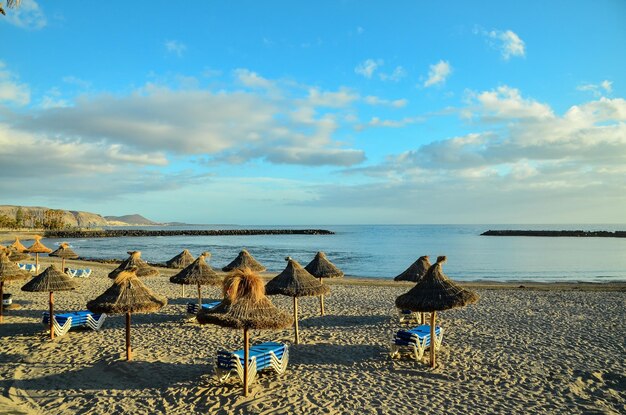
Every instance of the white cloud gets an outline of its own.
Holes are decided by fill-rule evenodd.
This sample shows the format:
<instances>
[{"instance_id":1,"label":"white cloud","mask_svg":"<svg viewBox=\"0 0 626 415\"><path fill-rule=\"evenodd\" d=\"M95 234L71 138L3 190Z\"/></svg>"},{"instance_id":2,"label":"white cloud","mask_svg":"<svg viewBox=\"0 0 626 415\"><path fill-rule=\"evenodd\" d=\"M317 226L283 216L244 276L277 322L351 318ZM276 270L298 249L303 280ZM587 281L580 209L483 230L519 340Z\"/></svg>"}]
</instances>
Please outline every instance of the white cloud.
<instances>
[{"instance_id":1,"label":"white cloud","mask_svg":"<svg viewBox=\"0 0 626 415\"><path fill-rule=\"evenodd\" d=\"M341 108L347 106L359 98L358 94L346 88L342 88L338 91L320 91L319 88L309 88L309 94L306 101L309 105L318 107Z\"/></svg>"},{"instance_id":2,"label":"white cloud","mask_svg":"<svg viewBox=\"0 0 626 415\"><path fill-rule=\"evenodd\" d=\"M599 97L606 93L611 94L613 89L612 87L613 81L604 80L599 84L590 84L590 83L579 85L576 89L580 91L591 92L594 96Z\"/></svg>"},{"instance_id":3,"label":"white cloud","mask_svg":"<svg viewBox=\"0 0 626 415\"><path fill-rule=\"evenodd\" d=\"M247 87L253 88L272 89L274 88L274 83L258 75L258 74L247 69L241 69L241 68L234 71L235 78L242 84Z\"/></svg>"},{"instance_id":4,"label":"white cloud","mask_svg":"<svg viewBox=\"0 0 626 415\"><path fill-rule=\"evenodd\" d=\"M368 59L363 62L359 64L355 67L355 73L363 76L366 78L371 79L373 75L378 68L384 64L384 61L380 59L375 60L373 59Z\"/></svg>"},{"instance_id":5,"label":"white cloud","mask_svg":"<svg viewBox=\"0 0 626 415\"><path fill-rule=\"evenodd\" d=\"M516 33L511 30L507 30L503 31L499 30L494 30L488 31L482 28L478 27L474 29L474 34L479 34L487 38L488 43L492 48L500 50L503 59L508 60L512 57L525 57L526 51L525 43Z\"/></svg>"},{"instance_id":6,"label":"white cloud","mask_svg":"<svg viewBox=\"0 0 626 415\"><path fill-rule=\"evenodd\" d=\"M446 61L440 60L439 62L433 65L430 65L430 68L428 78L424 83L424 87L428 87L445 83L446 79L452 72L452 68L450 64Z\"/></svg>"},{"instance_id":7,"label":"white cloud","mask_svg":"<svg viewBox=\"0 0 626 415\"><path fill-rule=\"evenodd\" d=\"M496 120L522 118L550 118L554 116L552 109L548 105L537 102L531 99L524 99L518 89L512 88L505 85L499 87L495 90L485 91L479 93L469 92L470 100L479 105L465 109L467 116L473 112L478 114L485 120Z\"/></svg>"},{"instance_id":8,"label":"white cloud","mask_svg":"<svg viewBox=\"0 0 626 415\"><path fill-rule=\"evenodd\" d=\"M408 104L408 100L404 99L390 100L383 99L379 97L373 96L366 96L364 99L365 102L370 105L379 105L388 106L396 108L400 108L404 107Z\"/></svg>"},{"instance_id":9,"label":"white cloud","mask_svg":"<svg viewBox=\"0 0 626 415\"><path fill-rule=\"evenodd\" d=\"M169 40L165 41L164 46L167 52L170 53L177 55L178 57L182 57L182 56L187 49L187 46L183 43L179 41L175 40Z\"/></svg>"},{"instance_id":10,"label":"white cloud","mask_svg":"<svg viewBox=\"0 0 626 415\"><path fill-rule=\"evenodd\" d=\"M7 11L7 16L3 16L3 21L5 18L7 22L18 27L26 29L35 30L41 29L47 25L47 20L43 12L35 0L23 0L19 7L13 8Z\"/></svg>"},{"instance_id":11,"label":"white cloud","mask_svg":"<svg viewBox=\"0 0 626 415\"><path fill-rule=\"evenodd\" d=\"M403 78L407 76L406 70L401 66L397 66L391 74L380 73L379 78L384 81L392 81L397 82Z\"/></svg>"},{"instance_id":12,"label":"white cloud","mask_svg":"<svg viewBox=\"0 0 626 415\"><path fill-rule=\"evenodd\" d=\"M76 86L82 89L87 89L91 87L91 82L82 79L72 75L68 76L66 76L62 78L63 82L72 85Z\"/></svg>"},{"instance_id":13,"label":"white cloud","mask_svg":"<svg viewBox=\"0 0 626 415\"><path fill-rule=\"evenodd\" d=\"M30 101L30 89L28 85L18 81L16 76L8 70L6 69L6 65L0 60L0 104L2 102L19 106L27 105Z\"/></svg>"}]
</instances>

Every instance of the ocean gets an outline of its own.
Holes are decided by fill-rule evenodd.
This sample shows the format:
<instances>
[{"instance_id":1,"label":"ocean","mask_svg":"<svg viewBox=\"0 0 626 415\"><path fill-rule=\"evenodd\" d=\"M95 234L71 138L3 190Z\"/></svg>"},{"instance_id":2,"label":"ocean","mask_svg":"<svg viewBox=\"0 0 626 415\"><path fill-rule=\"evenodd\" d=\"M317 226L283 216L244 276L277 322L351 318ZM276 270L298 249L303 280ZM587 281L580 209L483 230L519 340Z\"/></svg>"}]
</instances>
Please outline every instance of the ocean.
<instances>
[{"instance_id":1,"label":"ocean","mask_svg":"<svg viewBox=\"0 0 626 415\"><path fill-rule=\"evenodd\" d=\"M193 236L74 239L66 240L81 257L104 259L125 259L129 250L142 250L142 258L151 263L162 263L176 255L186 248L195 256L205 250L211 252L210 266L220 269L235 258L241 249L245 248L271 272L279 273L285 266L284 257L290 256L305 266L314 256L317 251L324 251L329 259L349 276L381 278L392 278L402 272L420 256L429 255L433 263L438 255L446 255L448 259L443 271L452 279L462 281L609 282L626 282L626 238L522 237L480 236L482 232L492 229L555 230L626 230L626 225L355 225L254 226L199 225L160 228L148 227L142 229L325 229L336 232L332 235ZM56 239L43 239L46 246L53 247L64 241Z\"/></svg>"}]
</instances>

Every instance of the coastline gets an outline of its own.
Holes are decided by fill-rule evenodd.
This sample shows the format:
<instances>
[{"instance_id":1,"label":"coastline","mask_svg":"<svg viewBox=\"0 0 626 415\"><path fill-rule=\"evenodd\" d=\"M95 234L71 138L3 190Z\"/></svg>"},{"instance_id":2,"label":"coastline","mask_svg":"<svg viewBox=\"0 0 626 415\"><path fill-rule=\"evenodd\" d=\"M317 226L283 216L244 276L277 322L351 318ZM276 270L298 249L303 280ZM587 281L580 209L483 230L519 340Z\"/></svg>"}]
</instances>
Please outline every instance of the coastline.
<instances>
[{"instance_id":1,"label":"coastline","mask_svg":"<svg viewBox=\"0 0 626 415\"><path fill-rule=\"evenodd\" d=\"M241 396L241 384L231 381L221 384L214 377L213 360L218 349L241 349L240 331L200 325L185 318L185 303L194 301L195 291L191 286L183 298L180 286L168 282L176 270L160 268L161 276L143 280L153 290L168 297L168 305L156 313L133 315L132 339L136 361L123 362L124 316L109 316L102 331L72 331L51 343L40 322L42 312L47 309L47 294L20 291L20 282L6 287L21 308L7 311L0 333L0 341L5 363L0 366L0 382L7 394L0 401L0 411L29 414L113 413L253 413L338 414L345 413L386 414L411 411L424 405L434 414L496 413L621 413L626 399L624 392L623 328L626 294L614 284L525 284L461 283L475 290L481 297L477 305L440 312L437 319L446 332L436 369L406 357L392 360L387 353L393 333L406 325L399 322L393 300L413 286L407 282L352 277L327 281L332 291L325 299L327 315L320 318L318 298L305 296L300 302L301 345L292 344L293 330L252 332L252 342L279 341L290 345L290 362L286 375L261 374L247 399ZM112 284L106 274L117 265L70 260L66 264L74 268L91 267L92 277L77 280L81 285L76 291L55 293L56 310L79 310ZM280 309L291 311L291 298L272 295L271 300ZM203 294L206 299L220 297L219 287L203 287ZM39 259L44 267L59 260L47 257ZM264 273L266 280L275 275Z\"/></svg>"}]
</instances>

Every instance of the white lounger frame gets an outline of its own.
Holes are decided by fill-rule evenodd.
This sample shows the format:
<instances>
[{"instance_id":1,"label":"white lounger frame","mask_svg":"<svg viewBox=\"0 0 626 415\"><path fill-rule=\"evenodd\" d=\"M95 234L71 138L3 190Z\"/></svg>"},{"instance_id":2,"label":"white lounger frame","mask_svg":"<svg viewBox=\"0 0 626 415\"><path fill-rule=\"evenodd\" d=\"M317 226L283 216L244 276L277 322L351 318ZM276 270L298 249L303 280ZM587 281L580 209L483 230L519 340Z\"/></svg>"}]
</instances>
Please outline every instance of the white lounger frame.
<instances>
[{"instance_id":1,"label":"white lounger frame","mask_svg":"<svg viewBox=\"0 0 626 415\"><path fill-rule=\"evenodd\" d=\"M229 369L225 369L218 367L217 356L215 362L215 368L216 376L219 382L223 383L230 378L230 376L236 373L243 385L244 369L239 356L232 354L231 363L233 367ZM289 357L289 348L286 347L282 358L280 359L270 350L270 366L264 369L272 369L279 375L283 375L287 368ZM256 378L257 374L257 366L256 357L251 357L248 369L248 386L252 384Z\"/></svg>"},{"instance_id":2,"label":"white lounger frame","mask_svg":"<svg viewBox=\"0 0 626 415\"><path fill-rule=\"evenodd\" d=\"M409 342L409 344L405 346L395 344L395 340L392 340L391 344L390 357L393 358L399 357L402 351L406 351L410 352L411 357L417 361L421 360L423 356L426 349L431 346L426 345L427 336L421 339L420 340L418 336L418 342ZM439 335L435 334L435 350L439 350L441 347L444 333L444 329L440 328Z\"/></svg>"}]
</instances>

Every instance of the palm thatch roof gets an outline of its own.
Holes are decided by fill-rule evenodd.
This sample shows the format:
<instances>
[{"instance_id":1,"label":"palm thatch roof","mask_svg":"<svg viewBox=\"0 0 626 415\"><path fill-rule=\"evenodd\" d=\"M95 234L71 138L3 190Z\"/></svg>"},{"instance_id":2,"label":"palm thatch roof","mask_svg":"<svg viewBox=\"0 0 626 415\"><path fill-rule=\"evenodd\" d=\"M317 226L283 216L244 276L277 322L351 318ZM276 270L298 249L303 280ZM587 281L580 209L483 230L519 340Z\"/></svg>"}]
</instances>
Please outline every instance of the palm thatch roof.
<instances>
[{"instance_id":1,"label":"palm thatch roof","mask_svg":"<svg viewBox=\"0 0 626 415\"><path fill-rule=\"evenodd\" d=\"M121 271L114 281L112 286L95 299L87 302L87 308L94 313L105 313L109 314L150 312L158 310L167 304L167 298L151 291L136 275L138 267L132 267L126 270Z\"/></svg>"},{"instance_id":2,"label":"palm thatch roof","mask_svg":"<svg viewBox=\"0 0 626 415\"><path fill-rule=\"evenodd\" d=\"M394 278L394 281L407 281L418 282L427 272L431 265L428 256L421 256L410 266L403 272Z\"/></svg>"},{"instance_id":3,"label":"palm thatch roof","mask_svg":"<svg viewBox=\"0 0 626 415\"><path fill-rule=\"evenodd\" d=\"M153 277L159 275L159 271L149 265L144 261L140 257L142 252L138 251L128 251L129 257L119 265L116 269L112 271L108 274L109 278L114 279L123 271L125 271L135 267L137 268L136 272L135 272L138 277Z\"/></svg>"},{"instance_id":4,"label":"palm thatch roof","mask_svg":"<svg viewBox=\"0 0 626 415\"><path fill-rule=\"evenodd\" d=\"M9 248L21 253L26 251L27 248L21 243L18 237L16 237L15 240L16 241L12 243L14 244L9 245Z\"/></svg>"},{"instance_id":5,"label":"palm thatch roof","mask_svg":"<svg viewBox=\"0 0 626 415\"><path fill-rule=\"evenodd\" d=\"M0 282L7 282L26 279L31 275L28 271L22 270L13 262L8 258L5 252L0 252Z\"/></svg>"},{"instance_id":6,"label":"palm thatch roof","mask_svg":"<svg viewBox=\"0 0 626 415\"><path fill-rule=\"evenodd\" d=\"M395 303L398 308L419 312L434 312L463 306L477 302L480 297L475 293L463 288L449 279L442 271L442 265L446 260L446 256L440 256L435 264L430 267L425 275L410 291L397 297Z\"/></svg>"},{"instance_id":7,"label":"palm thatch roof","mask_svg":"<svg viewBox=\"0 0 626 415\"><path fill-rule=\"evenodd\" d=\"M261 264L253 257L249 253L246 249L243 249L233 261L221 269L223 270L221 271L228 272L232 271L236 269L242 269L247 268L253 271L260 272L264 271L266 268Z\"/></svg>"},{"instance_id":8,"label":"palm thatch roof","mask_svg":"<svg viewBox=\"0 0 626 415\"><path fill-rule=\"evenodd\" d=\"M280 294L293 297L312 296L317 296L326 294L330 291L328 286L323 284L302 267L298 262L289 257L286 258L288 264L284 270L266 284L266 294L271 295Z\"/></svg>"},{"instance_id":9,"label":"palm thatch roof","mask_svg":"<svg viewBox=\"0 0 626 415\"><path fill-rule=\"evenodd\" d=\"M26 248L25 252L32 253L49 253L53 250L49 248L39 241L42 237L43 236L36 235L35 237L34 235L35 241L30 247Z\"/></svg>"},{"instance_id":10,"label":"palm thatch roof","mask_svg":"<svg viewBox=\"0 0 626 415\"><path fill-rule=\"evenodd\" d=\"M339 278L344 276L344 272L339 269L331 262L327 258L325 252L317 252L315 257L304 269L312 275L317 278Z\"/></svg>"},{"instance_id":11,"label":"palm thatch roof","mask_svg":"<svg viewBox=\"0 0 626 415\"><path fill-rule=\"evenodd\" d=\"M43 272L32 279L21 288L23 291L34 292L52 292L73 290L78 288L78 283L66 274L57 269L55 265L52 265Z\"/></svg>"},{"instance_id":12,"label":"palm thatch roof","mask_svg":"<svg viewBox=\"0 0 626 415\"><path fill-rule=\"evenodd\" d=\"M193 263L195 259L187 249L184 249L181 253L175 256L166 262L167 268L173 268L182 269L188 266Z\"/></svg>"},{"instance_id":13,"label":"palm thatch roof","mask_svg":"<svg viewBox=\"0 0 626 415\"><path fill-rule=\"evenodd\" d=\"M13 262L24 261L24 260L32 258L30 255L24 252L19 252L9 247L2 247L4 248L0 248L0 252L4 252L7 256L9 261Z\"/></svg>"},{"instance_id":14,"label":"palm thatch roof","mask_svg":"<svg viewBox=\"0 0 626 415\"><path fill-rule=\"evenodd\" d=\"M78 258L78 254L77 254L70 248L68 243L64 242L60 244L58 249L50 253L49 256L62 258L67 259L74 259Z\"/></svg>"},{"instance_id":15,"label":"palm thatch roof","mask_svg":"<svg viewBox=\"0 0 626 415\"><path fill-rule=\"evenodd\" d=\"M178 284L189 285L193 284L202 285L218 285L222 283L222 279L206 262L205 258L210 257L210 253L204 251L196 260L174 276L170 277L170 282Z\"/></svg>"},{"instance_id":16,"label":"palm thatch roof","mask_svg":"<svg viewBox=\"0 0 626 415\"><path fill-rule=\"evenodd\" d=\"M241 329L278 329L290 326L293 322L291 316L275 307L265 295L265 289L262 279L253 271L249 269L237 269L225 278L223 285L224 300L216 307L209 310L203 309L197 315L198 322L202 324L215 324L220 326Z\"/></svg>"}]
</instances>

